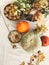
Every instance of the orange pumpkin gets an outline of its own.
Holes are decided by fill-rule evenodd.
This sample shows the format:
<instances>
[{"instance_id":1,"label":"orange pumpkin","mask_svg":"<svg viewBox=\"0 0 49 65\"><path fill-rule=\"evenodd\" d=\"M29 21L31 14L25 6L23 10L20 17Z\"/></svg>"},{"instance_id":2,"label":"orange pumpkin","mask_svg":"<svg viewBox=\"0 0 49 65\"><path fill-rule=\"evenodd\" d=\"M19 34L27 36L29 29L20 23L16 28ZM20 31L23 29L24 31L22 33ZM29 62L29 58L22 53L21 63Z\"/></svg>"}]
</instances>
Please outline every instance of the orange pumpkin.
<instances>
[{"instance_id":1,"label":"orange pumpkin","mask_svg":"<svg viewBox=\"0 0 49 65\"><path fill-rule=\"evenodd\" d=\"M30 26L28 22L26 21L19 21L16 26L17 31L21 33L23 33L27 32L30 28Z\"/></svg>"}]
</instances>

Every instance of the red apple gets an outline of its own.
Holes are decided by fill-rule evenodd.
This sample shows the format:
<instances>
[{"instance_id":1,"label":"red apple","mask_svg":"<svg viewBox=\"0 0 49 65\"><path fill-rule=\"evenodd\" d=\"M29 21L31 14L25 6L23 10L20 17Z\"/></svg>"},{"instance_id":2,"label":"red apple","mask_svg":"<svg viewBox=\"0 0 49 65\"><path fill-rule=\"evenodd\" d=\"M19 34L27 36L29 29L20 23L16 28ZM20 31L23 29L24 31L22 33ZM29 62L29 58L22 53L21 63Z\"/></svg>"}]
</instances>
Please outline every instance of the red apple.
<instances>
[{"instance_id":1,"label":"red apple","mask_svg":"<svg viewBox=\"0 0 49 65\"><path fill-rule=\"evenodd\" d=\"M45 36L43 36L41 37L42 45L43 46L48 46L49 44L49 37Z\"/></svg>"}]
</instances>

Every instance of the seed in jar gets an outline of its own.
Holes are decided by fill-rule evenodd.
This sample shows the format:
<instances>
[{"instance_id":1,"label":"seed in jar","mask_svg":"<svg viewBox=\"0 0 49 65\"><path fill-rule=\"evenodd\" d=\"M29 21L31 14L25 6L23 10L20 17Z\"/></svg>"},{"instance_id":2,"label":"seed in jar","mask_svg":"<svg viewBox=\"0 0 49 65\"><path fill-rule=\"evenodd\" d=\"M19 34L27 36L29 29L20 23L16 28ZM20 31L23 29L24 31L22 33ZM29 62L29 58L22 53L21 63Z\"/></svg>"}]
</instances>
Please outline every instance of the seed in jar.
<instances>
[{"instance_id":1,"label":"seed in jar","mask_svg":"<svg viewBox=\"0 0 49 65\"><path fill-rule=\"evenodd\" d=\"M17 19L21 18L19 17L21 16L17 16Z\"/></svg>"},{"instance_id":2,"label":"seed in jar","mask_svg":"<svg viewBox=\"0 0 49 65\"><path fill-rule=\"evenodd\" d=\"M4 12L5 15L7 13L5 9Z\"/></svg>"},{"instance_id":3,"label":"seed in jar","mask_svg":"<svg viewBox=\"0 0 49 65\"><path fill-rule=\"evenodd\" d=\"M7 17L10 15L6 14L6 18Z\"/></svg>"},{"instance_id":4,"label":"seed in jar","mask_svg":"<svg viewBox=\"0 0 49 65\"><path fill-rule=\"evenodd\" d=\"M13 43L15 43L19 42L21 38L21 34L19 33L15 30L14 30L10 32L8 36L9 41Z\"/></svg>"},{"instance_id":5,"label":"seed in jar","mask_svg":"<svg viewBox=\"0 0 49 65\"><path fill-rule=\"evenodd\" d=\"M8 6L7 8L6 6L6 12L10 11L9 10Z\"/></svg>"},{"instance_id":6,"label":"seed in jar","mask_svg":"<svg viewBox=\"0 0 49 65\"><path fill-rule=\"evenodd\" d=\"M13 18L10 16L7 17L11 20Z\"/></svg>"},{"instance_id":7,"label":"seed in jar","mask_svg":"<svg viewBox=\"0 0 49 65\"><path fill-rule=\"evenodd\" d=\"M13 20L16 20L16 17L13 17Z\"/></svg>"},{"instance_id":8,"label":"seed in jar","mask_svg":"<svg viewBox=\"0 0 49 65\"><path fill-rule=\"evenodd\" d=\"M11 11L14 12L16 10L12 8Z\"/></svg>"},{"instance_id":9,"label":"seed in jar","mask_svg":"<svg viewBox=\"0 0 49 65\"><path fill-rule=\"evenodd\" d=\"M11 9L10 11L9 9L9 13L12 13Z\"/></svg>"},{"instance_id":10,"label":"seed in jar","mask_svg":"<svg viewBox=\"0 0 49 65\"><path fill-rule=\"evenodd\" d=\"M9 5L12 7L15 5L12 3Z\"/></svg>"},{"instance_id":11,"label":"seed in jar","mask_svg":"<svg viewBox=\"0 0 49 65\"><path fill-rule=\"evenodd\" d=\"M16 20L20 18L21 12L22 11L19 12L18 10L18 16L19 14L18 18L16 15L16 18L14 14L15 10L16 7L17 10L18 6L17 6L12 3L10 4L8 4L4 9L4 13L5 15L8 19L16 21ZM15 8L14 7L15 5Z\"/></svg>"},{"instance_id":12,"label":"seed in jar","mask_svg":"<svg viewBox=\"0 0 49 65\"><path fill-rule=\"evenodd\" d=\"M8 7L9 11L11 8L12 7Z\"/></svg>"},{"instance_id":13,"label":"seed in jar","mask_svg":"<svg viewBox=\"0 0 49 65\"><path fill-rule=\"evenodd\" d=\"M8 14L11 16L13 16L13 14L11 13Z\"/></svg>"},{"instance_id":14,"label":"seed in jar","mask_svg":"<svg viewBox=\"0 0 49 65\"><path fill-rule=\"evenodd\" d=\"M14 15L14 12L11 13Z\"/></svg>"}]
</instances>

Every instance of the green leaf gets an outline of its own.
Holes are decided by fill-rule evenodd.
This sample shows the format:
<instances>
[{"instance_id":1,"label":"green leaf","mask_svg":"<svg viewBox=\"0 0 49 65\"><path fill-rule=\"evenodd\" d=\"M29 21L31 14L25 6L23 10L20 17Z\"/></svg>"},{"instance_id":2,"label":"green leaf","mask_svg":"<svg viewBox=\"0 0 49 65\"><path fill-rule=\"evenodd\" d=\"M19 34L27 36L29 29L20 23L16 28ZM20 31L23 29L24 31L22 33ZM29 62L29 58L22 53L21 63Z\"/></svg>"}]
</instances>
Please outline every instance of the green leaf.
<instances>
[{"instance_id":1,"label":"green leaf","mask_svg":"<svg viewBox=\"0 0 49 65\"><path fill-rule=\"evenodd\" d=\"M19 7L20 7L20 2L16 2L16 0L13 4Z\"/></svg>"},{"instance_id":2,"label":"green leaf","mask_svg":"<svg viewBox=\"0 0 49 65\"><path fill-rule=\"evenodd\" d=\"M28 1L35 2L35 0L34 0L30 0Z\"/></svg>"},{"instance_id":3,"label":"green leaf","mask_svg":"<svg viewBox=\"0 0 49 65\"><path fill-rule=\"evenodd\" d=\"M22 2L26 2L25 3L29 2L29 0L22 0Z\"/></svg>"}]
</instances>

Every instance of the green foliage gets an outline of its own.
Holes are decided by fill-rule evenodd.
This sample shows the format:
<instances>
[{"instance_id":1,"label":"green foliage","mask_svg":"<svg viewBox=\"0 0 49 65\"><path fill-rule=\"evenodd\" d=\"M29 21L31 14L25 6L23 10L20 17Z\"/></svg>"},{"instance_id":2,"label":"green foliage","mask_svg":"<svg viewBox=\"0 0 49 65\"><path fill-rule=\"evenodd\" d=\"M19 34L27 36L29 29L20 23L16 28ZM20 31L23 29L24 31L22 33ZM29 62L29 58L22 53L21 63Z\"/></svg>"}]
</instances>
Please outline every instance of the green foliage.
<instances>
[{"instance_id":1,"label":"green foliage","mask_svg":"<svg viewBox=\"0 0 49 65\"><path fill-rule=\"evenodd\" d=\"M36 0L16 0L16 2L22 2L26 3L30 2L34 2Z\"/></svg>"},{"instance_id":2,"label":"green foliage","mask_svg":"<svg viewBox=\"0 0 49 65\"><path fill-rule=\"evenodd\" d=\"M47 9L42 9L41 11L42 15L43 13L45 17L49 14L49 9L45 10Z\"/></svg>"},{"instance_id":3,"label":"green foliage","mask_svg":"<svg viewBox=\"0 0 49 65\"><path fill-rule=\"evenodd\" d=\"M20 7L20 3L15 1L13 4L19 7Z\"/></svg>"},{"instance_id":4,"label":"green foliage","mask_svg":"<svg viewBox=\"0 0 49 65\"><path fill-rule=\"evenodd\" d=\"M29 0L22 0L22 2L26 2L25 3L29 2Z\"/></svg>"}]
</instances>

